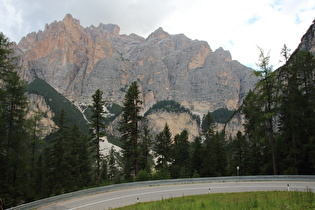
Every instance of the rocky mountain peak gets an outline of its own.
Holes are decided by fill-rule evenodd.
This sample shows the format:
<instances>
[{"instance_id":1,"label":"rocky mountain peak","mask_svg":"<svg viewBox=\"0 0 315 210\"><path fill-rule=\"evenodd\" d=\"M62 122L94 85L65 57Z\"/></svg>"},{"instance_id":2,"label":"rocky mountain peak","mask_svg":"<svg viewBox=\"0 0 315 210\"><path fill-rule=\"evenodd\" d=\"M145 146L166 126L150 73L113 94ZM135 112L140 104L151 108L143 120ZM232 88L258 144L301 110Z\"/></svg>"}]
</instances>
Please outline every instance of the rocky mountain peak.
<instances>
[{"instance_id":1,"label":"rocky mountain peak","mask_svg":"<svg viewBox=\"0 0 315 210\"><path fill-rule=\"evenodd\" d=\"M226 50L225 50L221 47L219 47L214 53L216 54L218 59L226 61L232 61L232 57L230 52Z\"/></svg>"},{"instance_id":2,"label":"rocky mountain peak","mask_svg":"<svg viewBox=\"0 0 315 210\"><path fill-rule=\"evenodd\" d=\"M160 27L148 36L147 40L154 39L152 38L164 39L170 37L170 35L166 32L164 31L162 27Z\"/></svg>"},{"instance_id":3,"label":"rocky mountain peak","mask_svg":"<svg viewBox=\"0 0 315 210\"><path fill-rule=\"evenodd\" d=\"M252 70L233 60L230 53L222 48L218 48L214 53L207 42L189 39L184 34L170 35L160 27L152 33L145 39L135 34L121 35L119 26L112 24L101 24L97 27L91 26L84 29L79 22L69 14L61 21L47 24L45 30L31 33L21 40L17 47L21 50L21 75L30 82L36 76L44 80L55 89L75 104L84 106L91 104L91 97L98 88L103 91L104 101L121 104L129 85L134 81L138 81L144 108L144 112L160 100L173 100L195 113L202 115L219 108L237 109L248 90L252 88L257 79L251 77Z\"/></svg>"},{"instance_id":4,"label":"rocky mountain peak","mask_svg":"<svg viewBox=\"0 0 315 210\"><path fill-rule=\"evenodd\" d=\"M98 28L100 28L100 29L108 32L116 36L119 36L120 31L120 27L114 24L103 24L101 22Z\"/></svg>"},{"instance_id":5,"label":"rocky mountain peak","mask_svg":"<svg viewBox=\"0 0 315 210\"><path fill-rule=\"evenodd\" d=\"M314 54L315 54L315 18L313 22L313 23L309 28L306 33L305 33L301 39L301 42L296 50L296 51L301 50L309 51Z\"/></svg>"},{"instance_id":6,"label":"rocky mountain peak","mask_svg":"<svg viewBox=\"0 0 315 210\"><path fill-rule=\"evenodd\" d=\"M67 25L80 25L80 21L77 19L73 18L71 14L67 14L63 20L62 22Z\"/></svg>"}]
</instances>

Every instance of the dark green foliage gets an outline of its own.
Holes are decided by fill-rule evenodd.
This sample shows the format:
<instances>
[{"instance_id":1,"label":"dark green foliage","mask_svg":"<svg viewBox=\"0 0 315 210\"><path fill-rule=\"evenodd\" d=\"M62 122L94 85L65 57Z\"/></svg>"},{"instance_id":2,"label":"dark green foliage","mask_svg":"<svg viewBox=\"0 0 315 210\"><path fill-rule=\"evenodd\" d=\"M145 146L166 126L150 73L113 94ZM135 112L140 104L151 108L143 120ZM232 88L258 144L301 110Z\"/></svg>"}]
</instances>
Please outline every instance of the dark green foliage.
<instances>
[{"instance_id":1,"label":"dark green foliage","mask_svg":"<svg viewBox=\"0 0 315 210\"><path fill-rule=\"evenodd\" d=\"M225 148L225 142L224 137L216 133L208 139L207 136L204 143L204 147L202 152L203 156L203 160L202 164L201 175L206 177L219 176L225 176L226 174L226 170L227 164Z\"/></svg>"},{"instance_id":2,"label":"dark green foliage","mask_svg":"<svg viewBox=\"0 0 315 210\"><path fill-rule=\"evenodd\" d=\"M191 169L190 147L190 144L188 140L188 132L187 130L183 130L180 134L175 135L174 140L174 142L172 148L172 163L170 167L171 175L172 178L186 178L190 177Z\"/></svg>"},{"instance_id":3,"label":"dark green foliage","mask_svg":"<svg viewBox=\"0 0 315 210\"><path fill-rule=\"evenodd\" d=\"M126 180L131 181L133 176L137 176L139 168L139 144L138 146L140 134L139 125L138 125L141 119L140 112L142 102L139 98L139 93L138 86L137 82L133 82L130 86L125 96L123 103L123 109L122 118L119 124L119 131L122 133L121 140L123 144L122 148L123 152L124 172Z\"/></svg>"},{"instance_id":4,"label":"dark green foliage","mask_svg":"<svg viewBox=\"0 0 315 210\"><path fill-rule=\"evenodd\" d=\"M268 148L269 150L268 144L266 140L265 128L263 125L264 122L261 116L263 115L261 107L262 107L261 97L257 94L250 90L243 103L242 111L244 115L246 120L244 124L246 140L248 138L250 151L249 155L250 163L249 161L250 174L254 175L265 174L270 174L272 171L266 171L266 167L268 170L271 166L271 161L266 161L266 157L268 153Z\"/></svg>"},{"instance_id":5,"label":"dark green foliage","mask_svg":"<svg viewBox=\"0 0 315 210\"><path fill-rule=\"evenodd\" d=\"M144 115L144 117L145 117L156 111L162 111L178 113L189 113L193 120L194 119L197 123L199 126L200 122L200 117L197 115L192 114L190 110L182 106L177 102L172 100L161 100L163 101L159 101L150 108L149 109Z\"/></svg>"},{"instance_id":6,"label":"dark green foliage","mask_svg":"<svg viewBox=\"0 0 315 210\"><path fill-rule=\"evenodd\" d=\"M122 112L122 107L119 105L114 103L112 104L106 104L106 107L109 113L109 114L105 119L105 124L107 125L114 121Z\"/></svg>"},{"instance_id":7,"label":"dark green foliage","mask_svg":"<svg viewBox=\"0 0 315 210\"><path fill-rule=\"evenodd\" d=\"M199 176L201 175L202 159L202 149L203 149L201 141L201 137L196 137L192 145L192 150L191 170L191 174L195 174L195 176Z\"/></svg>"},{"instance_id":8,"label":"dark green foliage","mask_svg":"<svg viewBox=\"0 0 315 210\"><path fill-rule=\"evenodd\" d=\"M16 69L18 67L14 64L16 59L13 55L13 51L12 44L14 43L10 42L9 38L5 36L1 31L0 33L0 73L1 77L0 78L3 79L5 78L5 74L8 73L9 73Z\"/></svg>"},{"instance_id":9,"label":"dark green foliage","mask_svg":"<svg viewBox=\"0 0 315 210\"><path fill-rule=\"evenodd\" d=\"M109 154L107 158L108 160L108 179L111 181L117 180L119 175L118 173L119 173L117 166L117 155L118 155L113 146L112 146L109 152Z\"/></svg>"},{"instance_id":10,"label":"dark green foliage","mask_svg":"<svg viewBox=\"0 0 315 210\"><path fill-rule=\"evenodd\" d=\"M43 154L44 160L41 154L38 160L37 182L41 184L38 187L39 193L46 196L55 195L80 189L91 185L91 180L92 174L90 157L89 153L88 138L79 129L76 125L69 127L66 125L67 117L63 109L61 115L57 116L59 129L51 135L49 143Z\"/></svg>"},{"instance_id":11,"label":"dark green foliage","mask_svg":"<svg viewBox=\"0 0 315 210\"><path fill-rule=\"evenodd\" d=\"M83 187L91 185L91 178L92 172L90 156L88 149L89 149L88 138L87 136L83 134L81 130L75 124L69 128L68 135L69 135L67 143L67 158L69 173L68 183L67 184L69 191L78 190L83 188Z\"/></svg>"},{"instance_id":12,"label":"dark green foliage","mask_svg":"<svg viewBox=\"0 0 315 210\"><path fill-rule=\"evenodd\" d=\"M28 84L26 90L27 92L37 94L43 96L46 102L55 114L54 121L56 121L56 116L60 114L61 110L64 109L68 116L69 122L69 124L77 124L78 127L85 132L88 132L89 128L88 124L87 123L79 109L72 103L58 92L45 81L41 79L37 78L35 78L32 82Z\"/></svg>"},{"instance_id":13,"label":"dark green foliage","mask_svg":"<svg viewBox=\"0 0 315 210\"><path fill-rule=\"evenodd\" d=\"M106 135L108 142L109 142L119 147L122 147L123 143L122 143L120 138L109 134Z\"/></svg>"},{"instance_id":14,"label":"dark green foliage","mask_svg":"<svg viewBox=\"0 0 315 210\"><path fill-rule=\"evenodd\" d=\"M100 149L100 142L104 140L100 139L105 136L105 119L104 115L105 113L104 109L105 101L103 101L102 96L103 92L98 89L98 91L97 89L93 95L92 94L93 103L91 107L91 113L92 111L90 128L91 142L92 156L94 161L96 162L96 166L94 168L95 173L94 180L96 183L100 184L101 180L101 173L102 155Z\"/></svg>"},{"instance_id":15,"label":"dark green foliage","mask_svg":"<svg viewBox=\"0 0 315 210\"><path fill-rule=\"evenodd\" d=\"M314 57L311 53L303 51L297 51L288 59L288 50L285 46L282 52L286 61L285 65L278 69L277 71L271 72L267 62L269 57L261 56L261 65L262 71L258 72L262 79L256 86L255 90L249 92L243 103L242 110L246 120L244 125L245 129L245 136L248 143L249 149L247 161L248 169L246 173L254 175L275 173L286 174L314 174L315 170L314 154L315 144L314 140L315 138L315 113L314 109L315 105L314 100L315 90L315 61Z\"/></svg>"},{"instance_id":16,"label":"dark green foliage","mask_svg":"<svg viewBox=\"0 0 315 210\"><path fill-rule=\"evenodd\" d=\"M146 116L150 114L155 111L161 110L163 111L179 113L184 112L190 112L189 110L185 108L175 101L171 100L161 100L163 101L159 101L155 104L146 112L144 116Z\"/></svg>"},{"instance_id":17,"label":"dark green foliage","mask_svg":"<svg viewBox=\"0 0 315 210\"><path fill-rule=\"evenodd\" d=\"M227 161L226 163L225 142L224 137L216 132L215 134L214 130L214 126L213 119L210 112L208 112L208 113L204 118L202 128L202 130L205 136L204 147L203 145L202 156L202 160L201 175L204 176L222 176L226 174L226 167Z\"/></svg>"},{"instance_id":18,"label":"dark green foliage","mask_svg":"<svg viewBox=\"0 0 315 210\"><path fill-rule=\"evenodd\" d=\"M106 104L106 108L108 109L109 113L110 113L116 116L116 117L120 115L122 112L122 107L119 105L115 103L111 103L113 104Z\"/></svg>"},{"instance_id":19,"label":"dark green foliage","mask_svg":"<svg viewBox=\"0 0 315 210\"><path fill-rule=\"evenodd\" d=\"M259 47L260 53L258 66L260 67L260 71L255 71L255 74L262 78L256 85L256 90L262 99L262 106L261 108L263 112L261 118L263 122L262 126L265 130L265 134L266 138L265 140L269 142L272 163L273 169L273 174L276 175L277 173L277 162L276 158L277 150L276 144L277 146L276 128L275 130L276 125L276 121L275 119L278 106L277 89L276 84L275 75L272 71L272 66L269 65L270 55L265 55L263 50Z\"/></svg>"},{"instance_id":20,"label":"dark green foliage","mask_svg":"<svg viewBox=\"0 0 315 210\"><path fill-rule=\"evenodd\" d=\"M152 137L150 134L149 128L148 128L146 124L143 128L143 131L141 136L141 140L139 143L139 170L145 170L149 173L150 173L152 164L152 158L150 154L150 152L152 148L153 143L152 141Z\"/></svg>"},{"instance_id":21,"label":"dark green foliage","mask_svg":"<svg viewBox=\"0 0 315 210\"><path fill-rule=\"evenodd\" d=\"M171 155L172 149L172 138L170 130L168 125L166 123L163 131L156 135L154 144L153 149L155 153L155 157L157 157L157 163L155 167L157 170L161 169L165 170L167 169L168 171L169 163L171 162L172 158L172 153Z\"/></svg>"},{"instance_id":22,"label":"dark green foliage","mask_svg":"<svg viewBox=\"0 0 315 210\"><path fill-rule=\"evenodd\" d=\"M138 174L135 179L135 181L146 181L151 179L151 177L150 173L146 170L140 170L138 173Z\"/></svg>"},{"instance_id":23,"label":"dark green foliage","mask_svg":"<svg viewBox=\"0 0 315 210\"><path fill-rule=\"evenodd\" d=\"M210 112L208 112L207 115L204 116L202 120L201 130L203 133L205 135L209 137L213 135L214 133L214 123L213 118Z\"/></svg>"},{"instance_id":24,"label":"dark green foliage","mask_svg":"<svg viewBox=\"0 0 315 210\"><path fill-rule=\"evenodd\" d=\"M159 167L153 175L153 179L156 180L169 179L171 178L169 170L169 167L162 165L163 166Z\"/></svg>"},{"instance_id":25,"label":"dark green foliage","mask_svg":"<svg viewBox=\"0 0 315 210\"><path fill-rule=\"evenodd\" d=\"M28 105L24 94L26 85L20 78L18 73L14 70L18 68L14 65L14 60L12 55L11 42L0 32L0 135L0 198L4 199L5 207L17 204L27 197L27 192L29 188L27 176L29 171L27 167L29 163L29 154L27 149L29 146L29 140L27 130L27 122L26 117Z\"/></svg>"},{"instance_id":26,"label":"dark green foliage","mask_svg":"<svg viewBox=\"0 0 315 210\"><path fill-rule=\"evenodd\" d=\"M67 188L68 180L70 177L70 172L68 166L67 158L68 158L67 154L68 146L68 128L66 124L66 115L64 110L61 110L60 116L57 116L57 124L59 128L54 134L51 142L51 146L46 150L46 155L48 155L46 164L48 172L48 176L47 178L49 186L49 191L47 192L49 195L54 194L58 194L65 193Z\"/></svg>"},{"instance_id":27,"label":"dark green foliage","mask_svg":"<svg viewBox=\"0 0 315 210\"><path fill-rule=\"evenodd\" d=\"M211 113L212 117L213 117L213 121L217 123L225 123L229 121L234 114L236 112L233 110L229 110L226 108L220 108L216 110Z\"/></svg>"},{"instance_id":28,"label":"dark green foliage","mask_svg":"<svg viewBox=\"0 0 315 210\"><path fill-rule=\"evenodd\" d=\"M122 112L122 108L120 105L113 103L111 104L105 103L105 106L108 111L104 117L105 117L104 122L104 123L106 126L113 122ZM108 133L106 135L108 141L113 144L117 146L122 147L122 142L121 142L119 137L111 135L112 134ZM92 110L90 106L88 107L82 107L84 111L84 114L89 121L91 120L92 112Z\"/></svg>"},{"instance_id":29,"label":"dark green foliage","mask_svg":"<svg viewBox=\"0 0 315 210\"><path fill-rule=\"evenodd\" d=\"M286 174L313 174L315 170L314 154L315 144L314 140L315 138L315 119L314 121L315 113L315 102L314 98L315 92L315 80L314 76L315 72L315 58L311 53L303 51L299 51L292 56L287 64L280 69L279 76L282 79L281 86L283 93L281 100L282 105L280 107L280 133L279 144L281 144L280 156L284 158L280 158L281 166L281 170Z\"/></svg>"},{"instance_id":30,"label":"dark green foliage","mask_svg":"<svg viewBox=\"0 0 315 210\"><path fill-rule=\"evenodd\" d=\"M227 146L227 151L229 160L228 161L228 174L235 175L251 175L249 172L251 171L249 162L250 160L250 155L249 144L244 135L239 131L236 136L235 139L231 140ZM237 168L238 166L239 170L237 172Z\"/></svg>"}]
</instances>

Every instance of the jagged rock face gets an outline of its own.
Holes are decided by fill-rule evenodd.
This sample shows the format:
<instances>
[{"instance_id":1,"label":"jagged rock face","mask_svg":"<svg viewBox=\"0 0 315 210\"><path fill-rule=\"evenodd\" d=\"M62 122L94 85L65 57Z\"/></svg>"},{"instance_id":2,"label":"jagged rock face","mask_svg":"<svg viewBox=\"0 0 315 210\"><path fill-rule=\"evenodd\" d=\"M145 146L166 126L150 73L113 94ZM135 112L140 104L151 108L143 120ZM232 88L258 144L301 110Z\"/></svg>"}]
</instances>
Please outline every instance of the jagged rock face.
<instances>
[{"instance_id":1,"label":"jagged rock face","mask_svg":"<svg viewBox=\"0 0 315 210\"><path fill-rule=\"evenodd\" d=\"M301 42L298 47L297 50L302 50L309 51L314 54L315 54L315 18L313 22L313 23L309 28L302 38L301 37Z\"/></svg>"},{"instance_id":2,"label":"jagged rock face","mask_svg":"<svg viewBox=\"0 0 315 210\"><path fill-rule=\"evenodd\" d=\"M54 130L57 129L57 126L53 120L54 114L51 110L50 108L45 101L45 99L41 96L34 94L27 94L27 97L29 102L29 106L30 112L28 112L27 118L28 118L32 119L36 113L41 113L42 115L40 122L39 121L36 129L40 129L40 133L42 135L37 137L42 138L49 134Z\"/></svg>"},{"instance_id":3,"label":"jagged rock face","mask_svg":"<svg viewBox=\"0 0 315 210\"><path fill-rule=\"evenodd\" d=\"M148 123L148 127L151 128L150 130L153 135L155 135L162 131L164 128L166 123L167 123L169 127L172 134L172 139L177 134L181 133L185 129L190 132L189 133L188 140L192 143L196 137L199 136L199 127L196 122L196 121L192 119L190 115L187 113L176 113L160 112L156 112L152 114L151 114L147 117Z\"/></svg>"},{"instance_id":4,"label":"jagged rock face","mask_svg":"<svg viewBox=\"0 0 315 210\"><path fill-rule=\"evenodd\" d=\"M141 92L141 98L144 102L144 111L159 100L175 100L188 108L201 114L222 107L226 107L230 109L236 109L247 92L256 83L256 78L251 74L252 70L231 59L230 53L220 48L213 52L207 42L190 39L183 35L170 35L160 27L146 39L134 34L128 36L119 34L119 27L111 24L107 25L101 24L97 27L91 26L83 29L78 20L74 19L71 15L67 15L62 21L52 23L46 26L44 31L34 32L23 38L17 46L22 51L21 60L22 68L21 75L29 81L35 76L40 77L69 99L79 104L91 102L91 95L99 88L104 91L105 100L121 104L126 90L132 81L138 81Z\"/></svg>"}]
</instances>

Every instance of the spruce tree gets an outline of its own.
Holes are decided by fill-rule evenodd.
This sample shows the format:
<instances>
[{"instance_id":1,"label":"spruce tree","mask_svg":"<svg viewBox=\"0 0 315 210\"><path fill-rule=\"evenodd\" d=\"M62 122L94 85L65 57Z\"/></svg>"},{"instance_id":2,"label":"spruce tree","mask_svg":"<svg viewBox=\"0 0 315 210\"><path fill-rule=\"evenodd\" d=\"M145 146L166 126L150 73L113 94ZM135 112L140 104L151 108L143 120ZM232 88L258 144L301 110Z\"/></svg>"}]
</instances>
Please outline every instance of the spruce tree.
<instances>
[{"instance_id":1,"label":"spruce tree","mask_svg":"<svg viewBox=\"0 0 315 210\"><path fill-rule=\"evenodd\" d=\"M202 170L201 172L202 176L216 176L214 163L217 161L216 158L214 150L214 144L213 140L214 134L214 124L212 116L210 112L209 112L203 117L202 126L202 131L204 135L205 140L204 141L204 145L202 153L203 160L202 165Z\"/></svg>"},{"instance_id":2,"label":"spruce tree","mask_svg":"<svg viewBox=\"0 0 315 210\"><path fill-rule=\"evenodd\" d=\"M99 89L95 91L96 92L92 95L93 103L91 109L92 112L90 128L93 158L96 163L96 167L94 167L94 171L95 173L94 177L94 181L99 184L100 184L101 180L101 174L102 154L100 148L100 142L102 141L101 137L105 136L105 119L104 115L105 113L104 108L105 102L102 98L102 96L103 92Z\"/></svg>"},{"instance_id":3,"label":"spruce tree","mask_svg":"<svg viewBox=\"0 0 315 210\"><path fill-rule=\"evenodd\" d=\"M164 127L163 131L162 131L156 135L155 140L154 147L155 157L157 157L157 163L155 167L157 170L162 168L163 169L167 169L169 168L169 164L172 160L172 153L171 155L172 149L172 138L170 130L168 124L166 123Z\"/></svg>"},{"instance_id":4,"label":"spruce tree","mask_svg":"<svg viewBox=\"0 0 315 210\"><path fill-rule=\"evenodd\" d=\"M37 163L36 165L37 160L42 152L42 149L45 144L43 133L43 129L44 129L43 125L41 122L41 118L43 117L43 113L34 111L33 116L28 119L27 122L28 126L27 127L29 135L29 144L27 149L28 151L30 160L29 161L29 176L28 174L29 180L29 192L28 192L30 199L34 199L34 198L39 191L36 190L37 181L36 177Z\"/></svg>"},{"instance_id":5,"label":"spruce tree","mask_svg":"<svg viewBox=\"0 0 315 210\"><path fill-rule=\"evenodd\" d=\"M249 162L248 164L249 156L249 145L244 135L239 131L238 132L235 138L231 141L229 145L230 147L230 154L229 154L231 157L229 166L230 173L236 175L237 173L237 167L239 167L241 176L242 175L250 175L249 172Z\"/></svg>"},{"instance_id":6,"label":"spruce tree","mask_svg":"<svg viewBox=\"0 0 315 210\"><path fill-rule=\"evenodd\" d=\"M49 187L48 195L55 194L60 194L69 191L67 183L70 176L70 172L68 162L68 157L67 153L69 149L68 146L68 134L69 128L67 124L66 114L63 108L57 118L56 123L58 126L58 130L52 134L51 145L45 153L46 157L46 164L48 172L47 183Z\"/></svg>"},{"instance_id":7,"label":"spruce tree","mask_svg":"<svg viewBox=\"0 0 315 210\"><path fill-rule=\"evenodd\" d=\"M69 173L69 177L67 183L69 190L77 190L90 185L91 183L91 163L88 150L88 137L83 134L76 124L75 124L70 127L68 134L67 151L67 158Z\"/></svg>"},{"instance_id":8,"label":"spruce tree","mask_svg":"<svg viewBox=\"0 0 315 210\"><path fill-rule=\"evenodd\" d=\"M226 169L226 158L224 140L219 134L214 132L214 124L212 116L210 112L209 111L205 117L204 116L202 127L203 132L205 137L203 150L202 153L202 159L203 159L201 172L202 176L218 176L225 175Z\"/></svg>"},{"instance_id":9,"label":"spruce tree","mask_svg":"<svg viewBox=\"0 0 315 210\"><path fill-rule=\"evenodd\" d=\"M29 144L28 139L26 115L28 106L25 95L26 84L20 78L16 71L17 67L14 63L13 51L11 47L12 43L0 32L0 134L0 185L0 197L5 199L6 205L13 205L25 196L28 189L27 180L22 178L27 177L29 158L27 149Z\"/></svg>"},{"instance_id":10,"label":"spruce tree","mask_svg":"<svg viewBox=\"0 0 315 210\"><path fill-rule=\"evenodd\" d=\"M192 149L193 147L192 155L192 159L191 174L198 177L199 176L201 175L202 159L202 153L203 149L201 141L201 137L196 137L193 144Z\"/></svg>"},{"instance_id":11,"label":"spruce tree","mask_svg":"<svg viewBox=\"0 0 315 210\"><path fill-rule=\"evenodd\" d=\"M118 174L117 161L116 159L117 153L114 148L114 146L112 146L109 152L108 159L108 177L110 181L113 181L118 180Z\"/></svg>"},{"instance_id":12,"label":"spruce tree","mask_svg":"<svg viewBox=\"0 0 315 210\"><path fill-rule=\"evenodd\" d=\"M190 177L191 164L190 151L190 144L188 140L188 132L187 130L183 130L180 134L175 135L174 139L174 143L172 146L172 154L173 158L171 168L171 177L174 178L185 178Z\"/></svg>"},{"instance_id":13,"label":"spruce tree","mask_svg":"<svg viewBox=\"0 0 315 210\"><path fill-rule=\"evenodd\" d=\"M126 180L131 181L133 176L137 176L139 169L139 138L140 136L139 123L142 118L140 115L141 106L142 102L139 97L140 92L139 91L137 82L133 82L128 89L123 102L122 114L122 118L119 124L119 130L122 134L121 139L123 146L122 145L123 152L124 174Z\"/></svg>"},{"instance_id":14,"label":"spruce tree","mask_svg":"<svg viewBox=\"0 0 315 210\"><path fill-rule=\"evenodd\" d=\"M79 172L79 177L76 181L78 187L81 188L90 186L92 183L92 168L91 159L89 151L89 143L88 138L81 130L77 139L78 148L77 146L78 151L79 151L77 155L79 166L78 168Z\"/></svg>"},{"instance_id":15,"label":"spruce tree","mask_svg":"<svg viewBox=\"0 0 315 210\"><path fill-rule=\"evenodd\" d=\"M270 150L273 169L273 174L276 175L277 173L277 151L276 144L277 146L276 138L277 140L276 133L276 124L275 119L277 110L277 106L276 90L275 75L272 71L272 67L269 63L270 58L269 54L265 55L264 51L259 47L260 53L258 66L260 67L260 70L256 71L255 72L257 76L261 77L261 79L256 85L256 89L261 96L263 100L263 108L264 114L262 115L264 123L262 126L264 126L266 131L266 136L269 142L270 146Z\"/></svg>"},{"instance_id":16,"label":"spruce tree","mask_svg":"<svg viewBox=\"0 0 315 210\"><path fill-rule=\"evenodd\" d=\"M313 173L315 169L314 166L314 132L315 128L314 113L314 93L315 95L314 84L315 60L313 55L305 51L300 51L295 53L283 67L281 67L280 72L278 76L281 81L282 97L279 117L280 137L281 151L280 149L282 171L286 174L309 174Z\"/></svg>"},{"instance_id":17,"label":"spruce tree","mask_svg":"<svg viewBox=\"0 0 315 210\"><path fill-rule=\"evenodd\" d=\"M139 156L140 154L139 161L139 169L141 170L145 170L149 173L151 172L150 157L151 157L150 152L152 148L152 137L151 137L149 129L147 125L146 124L143 128L143 133L141 137L141 140L139 144L140 151Z\"/></svg>"},{"instance_id":18,"label":"spruce tree","mask_svg":"<svg viewBox=\"0 0 315 210\"><path fill-rule=\"evenodd\" d=\"M249 174L253 175L264 174L266 166L270 161L266 162L264 157L268 154L267 152L268 144L266 139L266 135L263 116L264 114L262 110L263 102L261 96L250 90L243 102L242 108L242 112L244 115L245 121L244 126L245 132L245 136L249 144L249 150L250 148L249 157L249 170L250 168Z\"/></svg>"}]
</instances>

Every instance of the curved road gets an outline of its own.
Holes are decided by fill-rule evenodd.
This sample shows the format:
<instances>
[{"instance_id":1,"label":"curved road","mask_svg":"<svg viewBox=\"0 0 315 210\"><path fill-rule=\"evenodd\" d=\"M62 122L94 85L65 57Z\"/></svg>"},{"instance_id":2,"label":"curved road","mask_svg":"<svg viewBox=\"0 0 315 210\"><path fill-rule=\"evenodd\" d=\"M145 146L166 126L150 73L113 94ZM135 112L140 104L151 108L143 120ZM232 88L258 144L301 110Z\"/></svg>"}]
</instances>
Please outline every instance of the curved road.
<instances>
[{"instance_id":1,"label":"curved road","mask_svg":"<svg viewBox=\"0 0 315 210\"><path fill-rule=\"evenodd\" d=\"M133 204L138 202L142 202L158 200L189 195L205 194L212 193L237 192L254 191L288 191L286 190L295 191L304 191L308 188L314 191L315 189L315 181L261 181L239 182L231 182L200 183L154 186L150 186L117 190L89 195L71 199L40 208L44 210L63 209L96 209L109 209Z\"/></svg>"}]
</instances>

